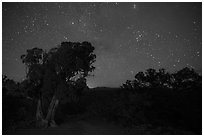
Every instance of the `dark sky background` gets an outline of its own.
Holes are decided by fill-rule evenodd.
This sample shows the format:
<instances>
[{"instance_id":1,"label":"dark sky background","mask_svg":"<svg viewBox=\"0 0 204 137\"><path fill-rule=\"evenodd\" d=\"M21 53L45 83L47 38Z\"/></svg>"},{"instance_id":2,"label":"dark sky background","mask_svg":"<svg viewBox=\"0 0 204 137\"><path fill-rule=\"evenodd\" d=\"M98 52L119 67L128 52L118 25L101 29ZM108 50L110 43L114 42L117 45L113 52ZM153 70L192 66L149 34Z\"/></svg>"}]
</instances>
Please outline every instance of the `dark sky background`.
<instances>
[{"instance_id":1,"label":"dark sky background","mask_svg":"<svg viewBox=\"0 0 204 137\"><path fill-rule=\"evenodd\" d=\"M202 68L202 3L148 3L150 2L142 3L79 3L45 3L3 3L2 8L3 25L2 34L3 38L2 45L2 73L15 80L20 81L25 77L25 67L20 60L20 56L25 53L27 49L37 47L48 50L58 45L63 41L69 41L80 42L87 41L91 42L95 49L96 58L94 76L88 77L88 83L89 87L103 86L118 87L128 79L133 79L135 74L140 71L144 71L149 68L156 68L154 69L164 68L172 73L185 67L193 68L201 74Z\"/></svg>"}]
</instances>

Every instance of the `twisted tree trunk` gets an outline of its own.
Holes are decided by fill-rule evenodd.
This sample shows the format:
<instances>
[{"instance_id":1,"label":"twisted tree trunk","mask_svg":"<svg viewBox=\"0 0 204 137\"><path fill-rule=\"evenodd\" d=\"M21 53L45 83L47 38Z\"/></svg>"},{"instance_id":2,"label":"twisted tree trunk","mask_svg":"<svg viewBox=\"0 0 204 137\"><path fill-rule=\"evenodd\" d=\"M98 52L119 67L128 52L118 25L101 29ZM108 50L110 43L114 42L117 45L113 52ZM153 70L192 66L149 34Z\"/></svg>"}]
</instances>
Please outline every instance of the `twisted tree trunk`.
<instances>
[{"instance_id":1,"label":"twisted tree trunk","mask_svg":"<svg viewBox=\"0 0 204 137\"><path fill-rule=\"evenodd\" d=\"M52 112L53 107L55 103L55 96L53 96L53 97L48 108L48 110L47 115L45 119L48 121L50 120Z\"/></svg>"},{"instance_id":2,"label":"twisted tree trunk","mask_svg":"<svg viewBox=\"0 0 204 137\"><path fill-rule=\"evenodd\" d=\"M45 119L42 111L42 100L40 99L38 100L36 114L36 126L41 128L45 128L49 126L54 127L56 127L57 126L54 119L55 114L57 106L58 106L59 102L58 98L57 100L56 98L55 94L52 99L48 108L47 115Z\"/></svg>"},{"instance_id":3,"label":"twisted tree trunk","mask_svg":"<svg viewBox=\"0 0 204 137\"><path fill-rule=\"evenodd\" d=\"M42 107L41 104L41 99L39 99L37 105L36 118L38 121L43 119Z\"/></svg>"},{"instance_id":4,"label":"twisted tree trunk","mask_svg":"<svg viewBox=\"0 0 204 137\"><path fill-rule=\"evenodd\" d=\"M50 104L49 109L48 107L48 112L45 120L48 121L48 124L53 127L57 126L54 119L56 109L58 105L59 101L60 100L56 99L55 95L54 95Z\"/></svg>"},{"instance_id":5,"label":"twisted tree trunk","mask_svg":"<svg viewBox=\"0 0 204 137\"><path fill-rule=\"evenodd\" d=\"M66 87L65 82L61 82L58 86L53 96L48 108L46 117L43 116L42 107L42 96L40 93L40 99L38 101L36 116L36 118L39 124L38 125L42 127L46 127L50 126L53 127L57 126L54 119L56 110L58 106L59 102L59 98L61 97L63 92L65 88Z\"/></svg>"},{"instance_id":6,"label":"twisted tree trunk","mask_svg":"<svg viewBox=\"0 0 204 137\"><path fill-rule=\"evenodd\" d=\"M50 125L51 127L55 127L56 125L54 118L57 106L58 106L59 100L57 98L56 100L52 110L50 121Z\"/></svg>"},{"instance_id":7,"label":"twisted tree trunk","mask_svg":"<svg viewBox=\"0 0 204 137\"><path fill-rule=\"evenodd\" d=\"M44 118L42 110L42 100L40 99L38 99L37 107L36 114L36 126L39 127L47 127L47 122L48 121L44 120Z\"/></svg>"}]
</instances>

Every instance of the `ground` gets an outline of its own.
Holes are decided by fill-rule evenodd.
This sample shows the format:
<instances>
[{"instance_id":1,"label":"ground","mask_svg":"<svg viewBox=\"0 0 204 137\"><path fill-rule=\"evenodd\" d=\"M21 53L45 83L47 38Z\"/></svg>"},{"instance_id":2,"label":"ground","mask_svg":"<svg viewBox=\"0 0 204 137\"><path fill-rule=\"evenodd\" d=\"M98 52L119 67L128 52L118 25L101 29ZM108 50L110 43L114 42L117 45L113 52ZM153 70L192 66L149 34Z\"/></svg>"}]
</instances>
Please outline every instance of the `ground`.
<instances>
[{"instance_id":1,"label":"ground","mask_svg":"<svg viewBox=\"0 0 204 137\"><path fill-rule=\"evenodd\" d=\"M153 127L150 125L144 124L146 125L140 125L130 129L131 128L125 128L124 126L111 122L104 120L106 119L100 118L95 118L91 117L81 118L76 117L74 118L70 118L61 124L60 124L56 127L51 127L42 129L32 128L24 128L9 132L6 134L21 135L129 135L144 135L142 134L150 135L154 134L157 135L161 134L166 135L170 135L174 134L177 135L181 135L185 134L186 135L193 134L192 132L188 132L174 128L167 127L169 128L159 127Z\"/></svg>"},{"instance_id":2,"label":"ground","mask_svg":"<svg viewBox=\"0 0 204 137\"><path fill-rule=\"evenodd\" d=\"M30 135L28 134L33 135L99 135L104 134L104 135L108 134L109 135L126 134L124 128L118 125L111 123L109 123L104 120L95 120L91 119L93 120L73 120L67 121L67 122L62 124L57 127L53 127L42 129L36 129L32 128L28 129L19 129L10 133L10 134L14 134L21 135L19 134Z\"/></svg>"}]
</instances>

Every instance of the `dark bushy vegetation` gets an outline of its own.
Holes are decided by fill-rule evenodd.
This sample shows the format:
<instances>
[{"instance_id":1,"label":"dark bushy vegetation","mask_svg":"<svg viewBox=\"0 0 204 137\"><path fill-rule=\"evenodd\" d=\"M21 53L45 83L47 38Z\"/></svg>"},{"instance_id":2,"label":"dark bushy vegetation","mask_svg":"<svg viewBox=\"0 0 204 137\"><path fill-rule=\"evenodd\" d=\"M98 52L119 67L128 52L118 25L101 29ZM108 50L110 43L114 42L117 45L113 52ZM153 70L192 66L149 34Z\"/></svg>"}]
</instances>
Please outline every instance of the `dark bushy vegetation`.
<instances>
[{"instance_id":1,"label":"dark bushy vegetation","mask_svg":"<svg viewBox=\"0 0 204 137\"><path fill-rule=\"evenodd\" d=\"M75 90L79 96L77 96L66 98L70 101L65 101L61 100L61 103L58 108L56 114L56 121L59 125L64 122L66 117L71 119L74 117L81 117L90 118L97 117L101 119L104 119L115 124L121 125L127 128L127 133L131 134L131 130L138 129L137 134L201 134L202 124L202 88L201 77L193 69L185 68L173 74L168 73L163 69L157 72L152 69L145 72L146 73L141 72L137 73L134 80L129 80L119 88L98 88L90 89L86 88L81 90L79 84ZM6 129L15 125L17 128L22 121L31 121L35 116L35 109L30 108L36 108L36 104L30 99L23 95L20 91L25 90L25 86L21 86L26 82L18 84L11 80L7 79L3 81L3 128ZM17 93L15 94L8 91L10 91ZM13 87L9 89L6 87ZM12 110L8 108L14 108Z\"/></svg>"},{"instance_id":2,"label":"dark bushy vegetation","mask_svg":"<svg viewBox=\"0 0 204 137\"><path fill-rule=\"evenodd\" d=\"M149 69L145 72L140 72L136 74L134 80L128 80L119 88L100 88L88 89L86 82L86 76L96 68L92 65L96 57L93 53L94 47L88 42L79 43L63 42L61 45L46 52L41 49L35 48L27 50L27 54L21 56L23 62L27 67L27 78L19 84L3 75L2 94L2 106L3 134L7 134L9 130L26 127L35 127L38 120L46 125L47 127L54 123L54 115L57 124L60 124L71 118L97 118L106 120L115 124L121 125L127 130L127 134L131 134L132 130L137 130L136 134L202 134L202 78L193 69L185 68L175 73L166 72L164 68L157 71L153 69ZM48 113L46 117L42 114Z\"/></svg>"},{"instance_id":3,"label":"dark bushy vegetation","mask_svg":"<svg viewBox=\"0 0 204 137\"><path fill-rule=\"evenodd\" d=\"M32 108L36 108L36 106L34 102L29 98L25 96L22 92L21 84L9 79L5 76L3 76L2 91L2 115L3 134L6 134L8 131L18 129L16 128L20 128L32 126L34 120L35 110Z\"/></svg>"},{"instance_id":4,"label":"dark bushy vegetation","mask_svg":"<svg viewBox=\"0 0 204 137\"><path fill-rule=\"evenodd\" d=\"M36 107L30 107L36 110L36 118L35 122L37 127L42 128L48 127L52 126L53 127L57 126L55 122L55 113L58 108L59 104L65 104L65 103L73 100L77 101L83 89L87 88L86 81L86 77L96 68L92 64L94 63L96 56L93 52L95 48L88 42L85 41L81 43L77 42L63 42L56 47L49 50L48 52L42 49L36 47L31 49L28 49L25 54L21 55L22 62L26 67L26 78L22 83L17 83L12 80L8 80L4 75L3 78L4 83L3 91L5 95L5 100L7 96L14 96L18 100L18 96L22 96L23 98L32 100ZM13 109L11 104L15 103L20 104L23 99L19 99L21 101L17 102L11 102L7 98L3 103L4 108L9 108L9 111L18 111L17 109L22 108L18 106ZM8 115L6 110L4 110L5 117ZM5 121L3 125L7 124Z\"/></svg>"},{"instance_id":5,"label":"dark bushy vegetation","mask_svg":"<svg viewBox=\"0 0 204 137\"><path fill-rule=\"evenodd\" d=\"M152 127L165 127L166 132L164 134L190 134L186 131L192 132L194 134L201 134L202 126L202 87L201 78L193 69L185 68L173 74L166 73L164 69L160 69L157 73L155 69L148 69L145 73L141 72L137 73L133 81L128 80L121 88L114 92L113 90L108 93L100 92L96 90L90 98L92 98L92 105L89 106L89 111L95 114L105 118L109 121L124 125L125 127L132 128L136 127L140 125L144 125ZM171 129L170 133L167 129ZM156 132L155 134L160 134L161 133ZM107 89L102 89L105 91Z\"/></svg>"}]
</instances>

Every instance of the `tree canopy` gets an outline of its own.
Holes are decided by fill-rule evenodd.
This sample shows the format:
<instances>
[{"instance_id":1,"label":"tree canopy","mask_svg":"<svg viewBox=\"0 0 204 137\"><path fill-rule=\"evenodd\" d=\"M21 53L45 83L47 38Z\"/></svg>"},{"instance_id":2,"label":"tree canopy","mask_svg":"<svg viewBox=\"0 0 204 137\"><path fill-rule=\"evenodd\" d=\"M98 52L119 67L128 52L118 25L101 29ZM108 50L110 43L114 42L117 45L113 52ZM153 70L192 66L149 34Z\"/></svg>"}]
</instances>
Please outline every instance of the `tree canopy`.
<instances>
[{"instance_id":1,"label":"tree canopy","mask_svg":"<svg viewBox=\"0 0 204 137\"><path fill-rule=\"evenodd\" d=\"M49 87L51 87L55 86L59 84L59 82L64 82L67 84L71 82L71 81L75 81L79 78L88 76L89 72L92 72L95 68L95 67L91 65L94 63L96 56L93 52L94 51L94 47L88 42L81 42L83 43L75 42L62 42L61 44L56 47L51 49L47 52L41 49L37 48L35 48L27 50L27 53L21 56L22 62L26 65L27 69L27 75L26 75L30 82L34 84L36 87L46 89Z\"/></svg>"},{"instance_id":2,"label":"tree canopy","mask_svg":"<svg viewBox=\"0 0 204 137\"><path fill-rule=\"evenodd\" d=\"M27 53L21 56L22 62L26 65L27 73L26 75L28 82L34 90L36 91L32 92L32 96L38 101L37 113L36 115L38 120L44 120L41 108L48 108L48 111L46 119L49 123L50 118L53 120L55 109L58 104L59 100L67 100L65 99L61 99L67 97L67 94L73 94L73 87L75 87L76 95L79 95L79 90L83 90L86 86L86 78L89 74L91 72L96 68L92 65L95 61L96 56L93 52L95 48L90 43L85 41L81 43L79 42L63 42L59 45L49 50L48 52L42 49L38 48L34 48L27 50ZM49 103L49 108L48 106Z\"/></svg>"},{"instance_id":3,"label":"tree canopy","mask_svg":"<svg viewBox=\"0 0 204 137\"><path fill-rule=\"evenodd\" d=\"M151 68L146 70L146 72L139 72L135 75L135 79L131 81L132 80L127 80L125 84L123 84L122 88L131 89L149 88L167 88L174 89L191 87L196 86L196 84L200 84L201 80L201 76L197 73L196 73L194 69L192 69L185 67L187 68L184 68L175 73L170 74L169 72L166 72L166 70L162 68L157 71L156 70Z\"/></svg>"}]
</instances>

